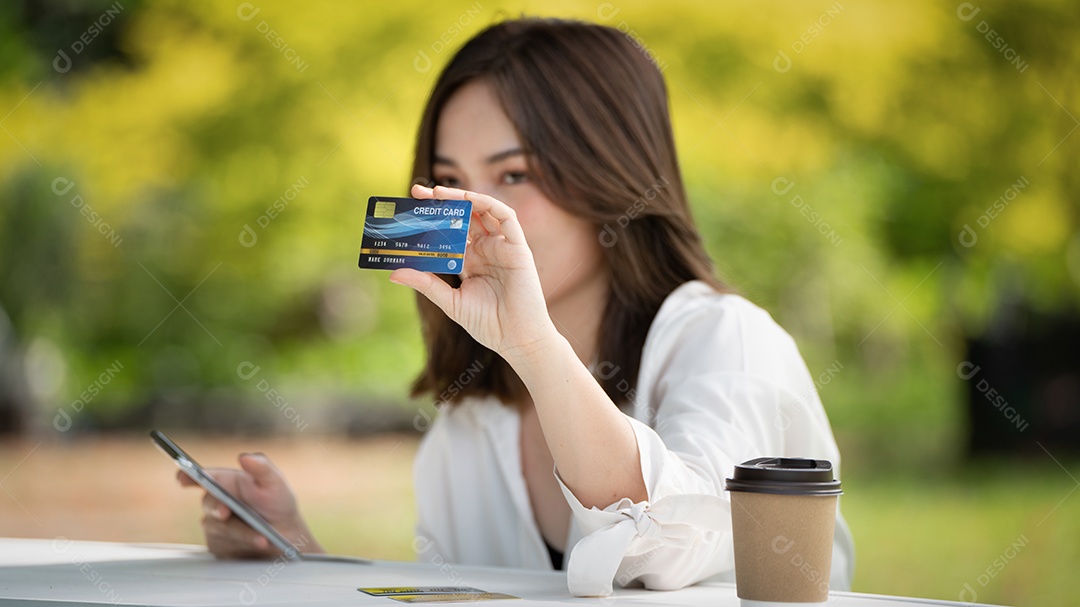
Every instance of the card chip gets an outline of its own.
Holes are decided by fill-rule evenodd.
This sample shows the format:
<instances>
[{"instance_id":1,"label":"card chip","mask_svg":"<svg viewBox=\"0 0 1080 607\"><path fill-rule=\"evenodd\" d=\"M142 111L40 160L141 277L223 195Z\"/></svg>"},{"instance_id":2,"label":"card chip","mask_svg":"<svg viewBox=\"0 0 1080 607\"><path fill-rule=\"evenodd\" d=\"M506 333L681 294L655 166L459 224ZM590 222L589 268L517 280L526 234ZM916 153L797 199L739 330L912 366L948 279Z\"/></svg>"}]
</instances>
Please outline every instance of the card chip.
<instances>
[{"instance_id":1,"label":"card chip","mask_svg":"<svg viewBox=\"0 0 1080 607\"><path fill-rule=\"evenodd\" d=\"M396 207L396 202L381 201L377 201L374 206L373 218L388 219L395 217Z\"/></svg>"}]
</instances>

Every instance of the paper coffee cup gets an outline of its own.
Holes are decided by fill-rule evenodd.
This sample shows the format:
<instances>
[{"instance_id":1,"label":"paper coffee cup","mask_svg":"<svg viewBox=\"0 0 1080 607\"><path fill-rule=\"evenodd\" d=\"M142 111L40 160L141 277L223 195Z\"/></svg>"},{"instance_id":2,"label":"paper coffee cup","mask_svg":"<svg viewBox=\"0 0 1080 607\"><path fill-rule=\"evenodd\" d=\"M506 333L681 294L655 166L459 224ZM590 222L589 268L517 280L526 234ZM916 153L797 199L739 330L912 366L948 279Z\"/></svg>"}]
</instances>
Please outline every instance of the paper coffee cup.
<instances>
[{"instance_id":1,"label":"paper coffee cup","mask_svg":"<svg viewBox=\"0 0 1080 607\"><path fill-rule=\"evenodd\" d=\"M830 461L795 458L765 457L737 464L732 478L726 480L726 490L730 490L737 593L744 607L766 604L824 604L828 598L837 498L842 493L840 481L834 478Z\"/></svg>"}]
</instances>

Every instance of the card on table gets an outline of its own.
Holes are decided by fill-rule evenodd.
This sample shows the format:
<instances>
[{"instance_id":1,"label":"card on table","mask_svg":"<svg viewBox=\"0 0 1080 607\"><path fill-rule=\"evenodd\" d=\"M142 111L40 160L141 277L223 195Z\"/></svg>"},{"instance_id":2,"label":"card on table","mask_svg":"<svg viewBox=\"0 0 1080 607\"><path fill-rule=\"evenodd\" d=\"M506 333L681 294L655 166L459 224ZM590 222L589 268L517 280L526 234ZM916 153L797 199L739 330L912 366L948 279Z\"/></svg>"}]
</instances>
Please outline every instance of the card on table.
<instances>
[{"instance_id":1,"label":"card on table","mask_svg":"<svg viewBox=\"0 0 1080 607\"><path fill-rule=\"evenodd\" d=\"M411 603L446 602L470 602L490 600L518 599L519 597L502 593L496 593L488 592L471 587L389 587L385 588L357 588L362 592L374 596L386 597L400 602Z\"/></svg>"},{"instance_id":2,"label":"card on table","mask_svg":"<svg viewBox=\"0 0 1080 607\"><path fill-rule=\"evenodd\" d=\"M368 201L358 264L360 268L393 270L399 268L409 268L441 274L461 274L471 216L472 202L465 200L440 200L371 196Z\"/></svg>"}]
</instances>

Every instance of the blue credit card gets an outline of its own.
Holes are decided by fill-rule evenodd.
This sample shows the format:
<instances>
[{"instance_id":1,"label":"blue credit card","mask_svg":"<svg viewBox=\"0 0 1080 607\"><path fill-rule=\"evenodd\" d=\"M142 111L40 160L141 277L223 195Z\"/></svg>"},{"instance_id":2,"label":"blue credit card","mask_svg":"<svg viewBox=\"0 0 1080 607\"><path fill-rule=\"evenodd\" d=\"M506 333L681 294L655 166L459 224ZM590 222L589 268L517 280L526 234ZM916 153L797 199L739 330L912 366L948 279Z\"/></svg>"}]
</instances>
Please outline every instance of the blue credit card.
<instances>
[{"instance_id":1,"label":"blue credit card","mask_svg":"<svg viewBox=\"0 0 1080 607\"><path fill-rule=\"evenodd\" d=\"M358 264L360 268L389 270L407 268L440 274L459 274L462 269L471 216L472 202L465 200L440 200L371 196L368 201Z\"/></svg>"}]
</instances>

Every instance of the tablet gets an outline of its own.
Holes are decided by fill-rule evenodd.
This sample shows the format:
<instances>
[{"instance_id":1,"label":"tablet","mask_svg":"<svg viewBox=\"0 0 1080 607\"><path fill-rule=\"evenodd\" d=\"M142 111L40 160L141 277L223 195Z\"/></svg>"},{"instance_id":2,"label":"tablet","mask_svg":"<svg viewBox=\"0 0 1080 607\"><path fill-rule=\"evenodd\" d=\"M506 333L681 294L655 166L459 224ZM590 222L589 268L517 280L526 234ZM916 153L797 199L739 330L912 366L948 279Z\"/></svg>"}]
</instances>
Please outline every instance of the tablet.
<instances>
[{"instance_id":1,"label":"tablet","mask_svg":"<svg viewBox=\"0 0 1080 607\"><path fill-rule=\"evenodd\" d=\"M150 438L160 449L173 459L182 471L211 495L226 505L233 513L257 532L261 534L289 560L301 560L301 551L270 525L263 517L231 494L218 483L193 459L170 439L158 430L151 430Z\"/></svg>"}]
</instances>

